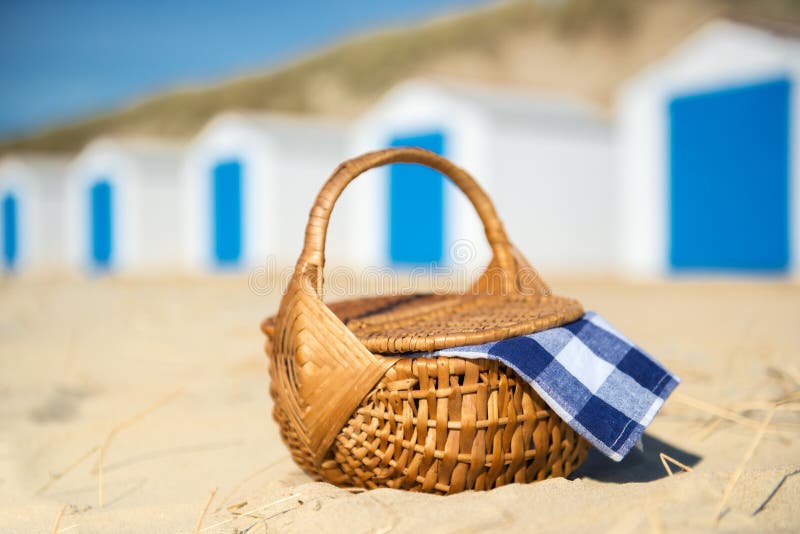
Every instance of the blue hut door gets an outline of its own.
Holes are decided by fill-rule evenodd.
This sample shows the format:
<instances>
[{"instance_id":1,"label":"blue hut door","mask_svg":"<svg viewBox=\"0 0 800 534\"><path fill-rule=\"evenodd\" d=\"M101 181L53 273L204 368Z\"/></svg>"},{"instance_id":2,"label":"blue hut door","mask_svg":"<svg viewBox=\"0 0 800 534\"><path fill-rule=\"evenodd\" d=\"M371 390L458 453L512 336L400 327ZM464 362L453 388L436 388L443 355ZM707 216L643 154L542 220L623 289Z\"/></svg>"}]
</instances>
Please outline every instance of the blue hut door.
<instances>
[{"instance_id":1,"label":"blue hut door","mask_svg":"<svg viewBox=\"0 0 800 534\"><path fill-rule=\"evenodd\" d=\"M6 268L10 270L14 268L17 260L18 234L18 214L16 198L9 192L2 200L3 241L3 262Z\"/></svg>"},{"instance_id":2,"label":"blue hut door","mask_svg":"<svg viewBox=\"0 0 800 534\"><path fill-rule=\"evenodd\" d=\"M791 84L786 78L768 82L678 97L669 104L670 224L670 260L672 268L678 270L692 269L763 271L786 271L789 260L789 121Z\"/></svg>"},{"instance_id":3,"label":"blue hut door","mask_svg":"<svg viewBox=\"0 0 800 534\"><path fill-rule=\"evenodd\" d=\"M440 262L443 258L444 226L444 178L437 171L415 164L393 164L390 169L388 209L389 221L389 257L392 264L403 266L426 265ZM409 146L421 147L439 154L444 154L444 135L438 131L425 134L393 138L390 144L394 147Z\"/></svg>"},{"instance_id":4,"label":"blue hut door","mask_svg":"<svg viewBox=\"0 0 800 534\"><path fill-rule=\"evenodd\" d=\"M90 189L90 211L89 215L90 225L90 241L91 263L95 268L104 269L110 267L113 247L113 205L111 184L107 181L103 180L93 184Z\"/></svg>"},{"instance_id":5,"label":"blue hut door","mask_svg":"<svg viewBox=\"0 0 800 534\"><path fill-rule=\"evenodd\" d=\"M212 254L215 262L221 266L230 266L235 265L241 260L242 246L242 167L240 162L233 160L218 163L213 169L212 202L212 243L213 249Z\"/></svg>"}]
</instances>

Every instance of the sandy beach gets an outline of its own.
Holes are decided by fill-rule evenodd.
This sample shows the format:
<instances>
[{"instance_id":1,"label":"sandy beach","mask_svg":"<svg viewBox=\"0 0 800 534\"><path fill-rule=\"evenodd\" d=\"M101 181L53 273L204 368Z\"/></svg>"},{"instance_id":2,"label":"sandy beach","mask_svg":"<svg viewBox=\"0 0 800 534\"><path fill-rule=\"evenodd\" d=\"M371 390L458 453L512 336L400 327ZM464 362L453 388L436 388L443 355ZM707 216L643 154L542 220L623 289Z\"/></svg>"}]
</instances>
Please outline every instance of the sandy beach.
<instances>
[{"instance_id":1,"label":"sandy beach","mask_svg":"<svg viewBox=\"0 0 800 534\"><path fill-rule=\"evenodd\" d=\"M749 532L800 531L800 286L791 282L727 280L634 284L605 280L555 280L555 292L579 298L680 376L683 381L646 434L643 450L616 464L593 452L575 476L526 485L512 485L488 492L439 497L388 490L354 492L313 481L291 462L272 420L260 319L275 313L279 297L256 295L243 277L84 280L25 277L0 281L0 532L10 532L66 532L394 532L573 531L577 530L674 532L718 530ZM671 463L672 477L661 463L662 453L691 469L687 472ZM761 437L758 430L771 412L772 420ZM725 490L737 472L741 473L730 491ZM748 462L741 463L759 436ZM724 497L721 519L713 522Z\"/></svg>"}]
</instances>

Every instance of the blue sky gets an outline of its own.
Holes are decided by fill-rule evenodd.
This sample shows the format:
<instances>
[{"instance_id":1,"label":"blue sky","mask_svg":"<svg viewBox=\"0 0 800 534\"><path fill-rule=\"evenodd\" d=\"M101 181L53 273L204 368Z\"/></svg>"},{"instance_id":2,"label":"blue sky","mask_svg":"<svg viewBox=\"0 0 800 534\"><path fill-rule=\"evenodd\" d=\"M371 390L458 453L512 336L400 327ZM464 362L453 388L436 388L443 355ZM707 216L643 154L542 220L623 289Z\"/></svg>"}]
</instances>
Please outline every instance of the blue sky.
<instances>
[{"instance_id":1,"label":"blue sky","mask_svg":"<svg viewBox=\"0 0 800 534\"><path fill-rule=\"evenodd\" d=\"M387 2L379 0L310 0L304 1L192 0L0 0L0 138L6 138L116 107L155 92L178 85L217 81L234 75L266 69L354 34L390 26L399 26L486 3L491 0L408 0Z\"/></svg>"}]
</instances>

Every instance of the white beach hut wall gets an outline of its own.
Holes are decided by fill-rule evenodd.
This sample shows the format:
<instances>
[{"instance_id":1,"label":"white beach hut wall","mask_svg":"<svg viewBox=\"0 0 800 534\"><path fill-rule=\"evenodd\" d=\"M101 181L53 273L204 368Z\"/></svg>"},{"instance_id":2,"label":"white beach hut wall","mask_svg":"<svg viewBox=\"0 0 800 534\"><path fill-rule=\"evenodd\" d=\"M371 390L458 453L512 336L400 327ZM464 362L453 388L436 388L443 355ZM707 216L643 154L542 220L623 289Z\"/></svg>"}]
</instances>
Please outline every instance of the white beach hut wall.
<instances>
[{"instance_id":1,"label":"white beach hut wall","mask_svg":"<svg viewBox=\"0 0 800 534\"><path fill-rule=\"evenodd\" d=\"M616 197L612 134L609 120L589 105L570 99L437 80L414 79L395 87L355 123L350 146L353 153L389 146L413 145L437 151L471 172L489 193L513 241L536 266L568 272L607 271L613 268L617 251ZM464 196L431 170L396 165L389 169L370 171L377 176L354 185L353 203L358 205L357 233L353 232L359 263L416 267L429 264L458 265L476 269L488 260L488 250L478 218Z\"/></svg>"},{"instance_id":2,"label":"white beach hut wall","mask_svg":"<svg viewBox=\"0 0 800 534\"><path fill-rule=\"evenodd\" d=\"M53 271L64 267L63 246L63 196L67 159L60 156L38 154L12 155L4 156L0 162L0 244L2 248L2 265L4 271L13 273Z\"/></svg>"},{"instance_id":3,"label":"white beach hut wall","mask_svg":"<svg viewBox=\"0 0 800 534\"><path fill-rule=\"evenodd\" d=\"M183 189L188 208L184 215L184 251L188 262L194 270L236 270L262 265L270 261L277 265L292 265L299 255L299 247L313 196L344 156L345 126L336 122L279 114L227 112L211 120L190 144L182 171Z\"/></svg>"},{"instance_id":4,"label":"white beach hut wall","mask_svg":"<svg viewBox=\"0 0 800 534\"><path fill-rule=\"evenodd\" d=\"M797 215L800 204L800 146L798 80L800 69L800 41L765 29L723 20L709 23L662 60L629 80L618 94L619 165L621 174L621 262L629 274L645 277L684 272L775 273L798 272L800 247L800 219Z\"/></svg>"},{"instance_id":5,"label":"white beach hut wall","mask_svg":"<svg viewBox=\"0 0 800 534\"><path fill-rule=\"evenodd\" d=\"M156 272L173 271L181 266L180 226L183 204L180 194L179 169L183 151L180 146L156 139L110 138L96 139L75 157L67 175L65 240L69 262L75 268L94 273L115 272Z\"/></svg>"}]
</instances>

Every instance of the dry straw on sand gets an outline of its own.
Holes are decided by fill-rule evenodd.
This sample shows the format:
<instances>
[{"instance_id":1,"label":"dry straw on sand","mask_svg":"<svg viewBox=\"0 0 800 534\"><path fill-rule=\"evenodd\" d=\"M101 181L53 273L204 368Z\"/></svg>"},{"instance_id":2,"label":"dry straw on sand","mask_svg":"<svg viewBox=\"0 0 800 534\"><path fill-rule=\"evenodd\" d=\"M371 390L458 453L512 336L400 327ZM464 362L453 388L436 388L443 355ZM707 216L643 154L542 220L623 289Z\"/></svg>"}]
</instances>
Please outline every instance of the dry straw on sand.
<instances>
[{"instance_id":1,"label":"dry straw on sand","mask_svg":"<svg viewBox=\"0 0 800 534\"><path fill-rule=\"evenodd\" d=\"M772 408L768 413L753 439L752 443L745 453L740 463L731 476L713 516L713 524L716 526L719 522L724 508L735 486L743 472L746 465L754 454L766 431L776 411Z\"/></svg>"},{"instance_id":2,"label":"dry straw on sand","mask_svg":"<svg viewBox=\"0 0 800 534\"><path fill-rule=\"evenodd\" d=\"M213 511L217 512L221 510L233 495L247 483L273 468L277 465L290 459L290 455L285 455L251 473L236 483L232 488L220 501L220 505Z\"/></svg>"},{"instance_id":3,"label":"dry straw on sand","mask_svg":"<svg viewBox=\"0 0 800 534\"><path fill-rule=\"evenodd\" d=\"M59 471L50 473L48 481L36 490L35 495L40 495L46 492L50 487L68 474L99 450L94 470L98 477L98 492L97 497L98 507L102 510L104 502L104 462L107 451L114 437L122 430L132 426L153 412L176 398L181 393L180 389L169 394L142 411L116 424L106 436L102 444L93 446L86 452L77 458L66 467Z\"/></svg>"},{"instance_id":4,"label":"dry straw on sand","mask_svg":"<svg viewBox=\"0 0 800 534\"><path fill-rule=\"evenodd\" d=\"M676 465L684 471L689 472L694 470L689 466L684 464L662 452L659 455L659 457L665 470L671 478L674 474L672 469L669 465L669 463Z\"/></svg>"},{"instance_id":5,"label":"dry straw on sand","mask_svg":"<svg viewBox=\"0 0 800 534\"><path fill-rule=\"evenodd\" d=\"M68 504L63 504L59 510L57 514L56 518L51 529L51 534L54 534L58 532L61 521Z\"/></svg>"},{"instance_id":6,"label":"dry straw on sand","mask_svg":"<svg viewBox=\"0 0 800 534\"><path fill-rule=\"evenodd\" d=\"M210 506L217 492L217 487L211 491L199 516L193 530L193 534L198 534Z\"/></svg>"},{"instance_id":7,"label":"dry straw on sand","mask_svg":"<svg viewBox=\"0 0 800 534\"><path fill-rule=\"evenodd\" d=\"M98 507L102 510L104 502L103 484L104 480L104 459L109 446L113 438L122 430L131 426L145 418L148 415L176 398L182 391L179 389L167 395L144 410L120 422L109 432L100 448L97 464L98 486Z\"/></svg>"},{"instance_id":8,"label":"dry straw on sand","mask_svg":"<svg viewBox=\"0 0 800 534\"><path fill-rule=\"evenodd\" d=\"M237 520L238 518L243 516L256 518L260 520L267 520L276 515L283 513L285 513L288 509L273 515L260 515L265 511L276 505L296 500L303 495L296 493L292 493L291 495L275 500L265 505L262 505L246 511L232 514L234 517L219 522L206 527L198 531L201 533L211 531L225 525L227 525Z\"/></svg>"},{"instance_id":9,"label":"dry straw on sand","mask_svg":"<svg viewBox=\"0 0 800 534\"><path fill-rule=\"evenodd\" d=\"M49 475L49 480L36 491L34 495L40 495L47 491L51 486L66 475L96 452L100 447L99 445L95 445L68 465L68 466L57 472L51 472Z\"/></svg>"}]
</instances>

